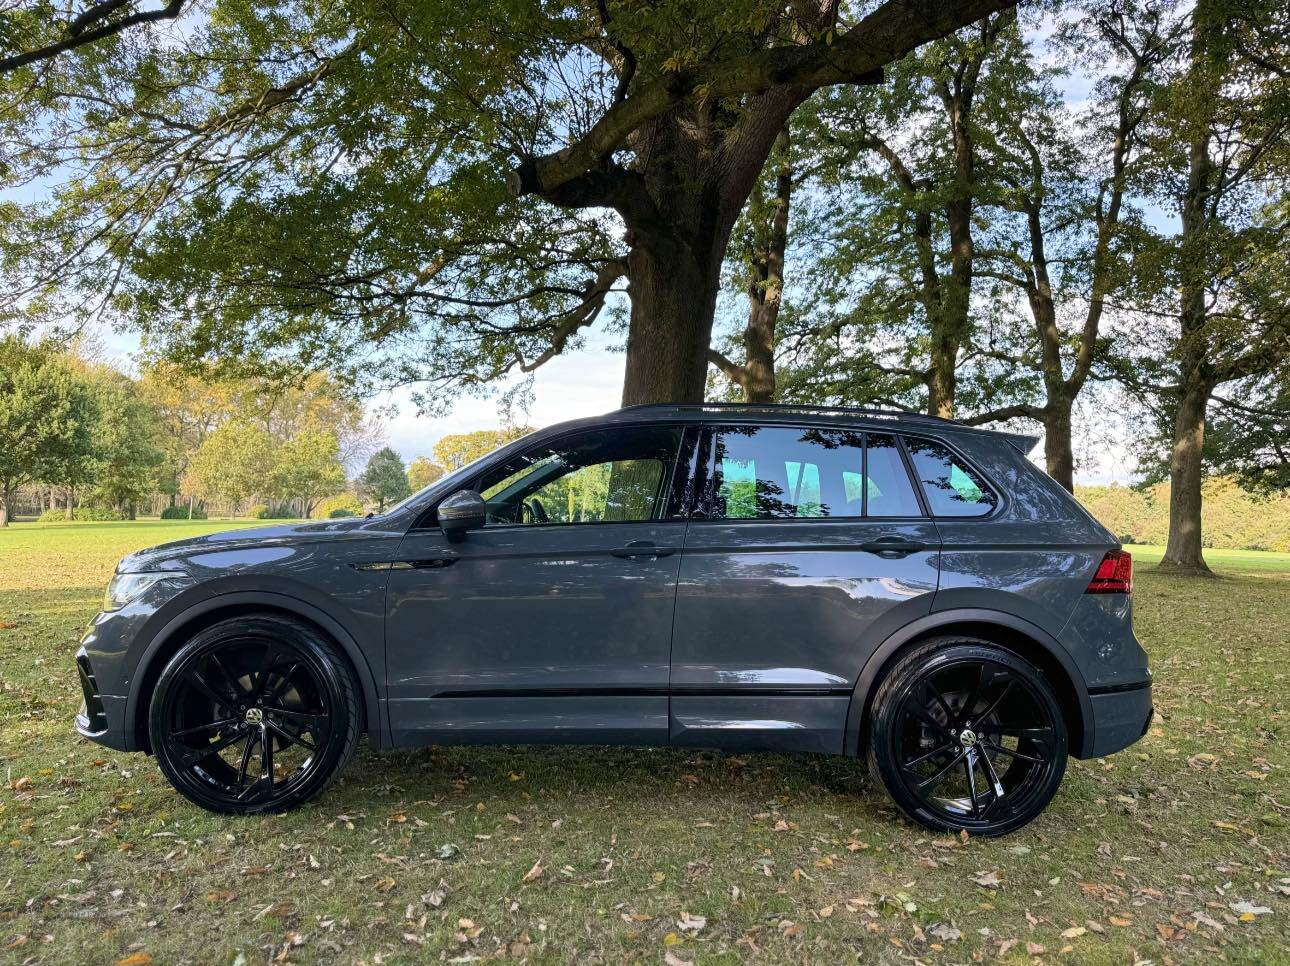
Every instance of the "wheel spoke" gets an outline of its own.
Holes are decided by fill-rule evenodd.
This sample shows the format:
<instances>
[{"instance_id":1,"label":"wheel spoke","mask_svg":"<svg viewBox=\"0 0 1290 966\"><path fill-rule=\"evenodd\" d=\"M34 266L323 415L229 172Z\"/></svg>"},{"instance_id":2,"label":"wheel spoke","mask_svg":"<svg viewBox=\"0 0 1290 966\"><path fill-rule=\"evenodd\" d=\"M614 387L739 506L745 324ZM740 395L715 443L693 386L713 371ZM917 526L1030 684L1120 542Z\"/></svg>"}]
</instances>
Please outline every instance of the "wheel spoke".
<instances>
[{"instance_id":1,"label":"wheel spoke","mask_svg":"<svg viewBox=\"0 0 1290 966\"><path fill-rule=\"evenodd\" d=\"M227 671L223 664L219 659L218 655L212 654L209 661L215 668L223 679L229 691L230 696L235 700L248 696L247 689Z\"/></svg>"},{"instance_id":2,"label":"wheel spoke","mask_svg":"<svg viewBox=\"0 0 1290 966\"><path fill-rule=\"evenodd\" d=\"M978 663L976 667L977 673L975 682L967 697L961 706L957 720L961 727L963 722L971 720L973 716L972 712L983 689L983 679L985 671L984 663Z\"/></svg>"},{"instance_id":3,"label":"wheel spoke","mask_svg":"<svg viewBox=\"0 0 1290 966\"><path fill-rule=\"evenodd\" d=\"M936 720L928 711L920 701L919 702L912 696L906 699L906 712L930 727L947 740L952 738L947 727Z\"/></svg>"},{"instance_id":4,"label":"wheel spoke","mask_svg":"<svg viewBox=\"0 0 1290 966\"><path fill-rule=\"evenodd\" d=\"M190 669L184 677L185 681L195 688L218 706L222 706L232 710L236 707L234 701L228 697L219 695L195 669Z\"/></svg>"},{"instance_id":5,"label":"wheel spoke","mask_svg":"<svg viewBox=\"0 0 1290 966\"><path fill-rule=\"evenodd\" d=\"M925 685L942 709L946 716L946 721L951 722L956 719L949 705L940 691L935 685L931 677L928 677L925 681Z\"/></svg>"},{"instance_id":6,"label":"wheel spoke","mask_svg":"<svg viewBox=\"0 0 1290 966\"><path fill-rule=\"evenodd\" d=\"M1032 727L992 726L987 729L987 733L1018 738L1022 740L1031 740L1046 746L1052 743L1053 737L1053 729L1046 725Z\"/></svg>"},{"instance_id":7,"label":"wheel spoke","mask_svg":"<svg viewBox=\"0 0 1290 966\"><path fill-rule=\"evenodd\" d=\"M966 752L961 752L938 772L928 778L917 783L916 787L920 792L925 790L929 792L941 783L951 770L964 759Z\"/></svg>"},{"instance_id":8,"label":"wheel spoke","mask_svg":"<svg viewBox=\"0 0 1290 966\"><path fill-rule=\"evenodd\" d=\"M262 727L260 736L261 746L261 779L267 778L271 793L273 780L273 743L269 738L266 728Z\"/></svg>"},{"instance_id":9,"label":"wheel spoke","mask_svg":"<svg viewBox=\"0 0 1290 966\"><path fill-rule=\"evenodd\" d=\"M219 729L227 726L237 724L240 719L234 718L226 718L199 725L170 733L170 738L175 739L187 737L201 733Z\"/></svg>"},{"instance_id":10,"label":"wheel spoke","mask_svg":"<svg viewBox=\"0 0 1290 966\"><path fill-rule=\"evenodd\" d=\"M262 696L275 660L279 653L276 646L269 644L264 649L259 670L251 678L251 690L253 695Z\"/></svg>"},{"instance_id":11,"label":"wheel spoke","mask_svg":"<svg viewBox=\"0 0 1290 966\"><path fill-rule=\"evenodd\" d=\"M328 714L307 712L294 709L264 705L263 709L265 713L275 715L304 724L308 730L327 727L330 719Z\"/></svg>"},{"instance_id":12,"label":"wheel spoke","mask_svg":"<svg viewBox=\"0 0 1290 966\"><path fill-rule=\"evenodd\" d=\"M179 764L184 768L194 767L204 759L232 745L242 737L242 732L236 731L200 748L196 748L178 743L172 742L180 752L177 758Z\"/></svg>"},{"instance_id":13,"label":"wheel spoke","mask_svg":"<svg viewBox=\"0 0 1290 966\"><path fill-rule=\"evenodd\" d=\"M974 769L973 765L975 756L974 751L970 750L964 756L965 769L973 815L976 816L980 814L980 808L976 788Z\"/></svg>"},{"instance_id":14,"label":"wheel spoke","mask_svg":"<svg viewBox=\"0 0 1290 966\"><path fill-rule=\"evenodd\" d=\"M984 722L997 710L1013 687L1014 681L1011 677L1008 677L1006 682L999 694L987 707L981 714L977 716L979 721Z\"/></svg>"},{"instance_id":15,"label":"wheel spoke","mask_svg":"<svg viewBox=\"0 0 1290 966\"><path fill-rule=\"evenodd\" d=\"M912 771L919 765L923 764L937 755L949 751L953 751L954 745L947 743L936 748L901 766L907 771Z\"/></svg>"},{"instance_id":16,"label":"wheel spoke","mask_svg":"<svg viewBox=\"0 0 1290 966\"><path fill-rule=\"evenodd\" d=\"M277 682L263 699L265 703L271 703L278 700L294 675L301 668L298 662L292 664L285 673L280 676Z\"/></svg>"},{"instance_id":17,"label":"wheel spoke","mask_svg":"<svg viewBox=\"0 0 1290 966\"><path fill-rule=\"evenodd\" d=\"M248 771L249 765L254 747L256 738L256 733L247 731L246 739L247 738L239 766L237 788L244 789L247 783Z\"/></svg>"},{"instance_id":18,"label":"wheel spoke","mask_svg":"<svg viewBox=\"0 0 1290 966\"><path fill-rule=\"evenodd\" d=\"M991 807L1005 796L1005 791L993 763L987 750L982 752L980 756L985 771L993 787L994 797L991 803Z\"/></svg>"},{"instance_id":19,"label":"wheel spoke","mask_svg":"<svg viewBox=\"0 0 1290 966\"><path fill-rule=\"evenodd\" d=\"M998 753L1002 753L1016 759L1039 764L1045 763L1045 759L1038 757L1029 755L1010 749L1005 746L996 744L993 742L988 742L989 748Z\"/></svg>"},{"instance_id":20,"label":"wheel spoke","mask_svg":"<svg viewBox=\"0 0 1290 966\"><path fill-rule=\"evenodd\" d=\"M294 734L270 721L266 723L267 728L287 741L300 746L312 752L317 750L315 745L305 739L302 734Z\"/></svg>"}]
</instances>

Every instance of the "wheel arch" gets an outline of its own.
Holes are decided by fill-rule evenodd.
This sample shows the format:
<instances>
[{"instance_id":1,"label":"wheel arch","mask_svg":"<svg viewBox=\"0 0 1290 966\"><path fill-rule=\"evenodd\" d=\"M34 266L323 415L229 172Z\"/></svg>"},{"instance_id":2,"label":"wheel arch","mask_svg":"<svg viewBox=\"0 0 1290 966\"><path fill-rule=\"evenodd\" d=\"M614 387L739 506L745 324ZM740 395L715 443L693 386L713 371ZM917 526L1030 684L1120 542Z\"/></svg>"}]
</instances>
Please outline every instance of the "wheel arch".
<instances>
[{"instance_id":1,"label":"wheel arch","mask_svg":"<svg viewBox=\"0 0 1290 966\"><path fill-rule=\"evenodd\" d=\"M884 639L866 661L857 679L848 713L844 749L846 755L862 755L867 743L872 699L885 673L910 648L932 637L958 634L989 640L1029 661L1039 668L1052 685L1069 729L1069 746L1074 757L1085 758L1094 743L1092 706L1083 675L1067 651L1055 638L1028 621L1000 611L963 608L932 613L909 624Z\"/></svg>"},{"instance_id":2,"label":"wheel arch","mask_svg":"<svg viewBox=\"0 0 1290 966\"><path fill-rule=\"evenodd\" d=\"M365 730L372 745L380 748L387 744L377 686L369 664L352 635L334 618L305 602L287 595L264 592L236 592L219 595L194 605L169 620L153 638L140 658L126 704L127 739L133 744L129 750L151 751L148 729L148 717L151 694L168 660L198 632L216 623L233 617L255 614L283 616L304 622L336 644L345 656L359 684L364 708Z\"/></svg>"}]
</instances>

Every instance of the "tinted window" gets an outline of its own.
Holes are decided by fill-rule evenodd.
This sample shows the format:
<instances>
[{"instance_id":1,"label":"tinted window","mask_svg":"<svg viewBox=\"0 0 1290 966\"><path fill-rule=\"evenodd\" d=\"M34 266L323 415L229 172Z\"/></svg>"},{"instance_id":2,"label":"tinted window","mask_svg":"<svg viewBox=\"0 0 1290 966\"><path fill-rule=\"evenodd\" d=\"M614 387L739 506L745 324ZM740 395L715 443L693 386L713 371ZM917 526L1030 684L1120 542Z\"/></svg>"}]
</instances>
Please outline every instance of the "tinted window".
<instances>
[{"instance_id":1,"label":"tinted window","mask_svg":"<svg viewBox=\"0 0 1290 966\"><path fill-rule=\"evenodd\" d=\"M867 437L867 494L866 515L872 517L905 517L920 516L922 512L894 436L870 433Z\"/></svg>"},{"instance_id":2,"label":"tinted window","mask_svg":"<svg viewBox=\"0 0 1290 966\"><path fill-rule=\"evenodd\" d=\"M490 525L542 525L642 521L654 518L664 499L682 432L674 427L613 428L585 433L552 445L533 448L491 472L481 480L480 491L486 501Z\"/></svg>"},{"instance_id":3,"label":"tinted window","mask_svg":"<svg viewBox=\"0 0 1290 966\"><path fill-rule=\"evenodd\" d=\"M979 516L989 513L996 504L996 497L975 473L956 459L944 446L927 440L906 437L906 444L931 513L936 516L955 517Z\"/></svg>"},{"instance_id":4,"label":"tinted window","mask_svg":"<svg viewBox=\"0 0 1290 966\"><path fill-rule=\"evenodd\" d=\"M836 430L777 427L733 427L716 430L713 437L712 475L706 516L716 519L766 519L861 516L863 504L863 437L860 433Z\"/></svg>"}]
</instances>

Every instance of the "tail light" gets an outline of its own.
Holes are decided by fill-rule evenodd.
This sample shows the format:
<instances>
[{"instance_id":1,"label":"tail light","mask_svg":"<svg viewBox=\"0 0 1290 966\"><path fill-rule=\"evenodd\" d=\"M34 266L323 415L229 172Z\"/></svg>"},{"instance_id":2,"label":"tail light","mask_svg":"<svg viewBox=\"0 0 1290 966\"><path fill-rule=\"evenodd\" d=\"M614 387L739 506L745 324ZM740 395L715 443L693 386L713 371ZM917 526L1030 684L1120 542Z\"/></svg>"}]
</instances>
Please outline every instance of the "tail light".
<instances>
[{"instance_id":1,"label":"tail light","mask_svg":"<svg viewBox=\"0 0 1290 966\"><path fill-rule=\"evenodd\" d=\"M1086 593L1094 594L1101 593L1131 593L1132 583L1132 555L1124 550L1111 550L1106 553L1088 587Z\"/></svg>"}]
</instances>

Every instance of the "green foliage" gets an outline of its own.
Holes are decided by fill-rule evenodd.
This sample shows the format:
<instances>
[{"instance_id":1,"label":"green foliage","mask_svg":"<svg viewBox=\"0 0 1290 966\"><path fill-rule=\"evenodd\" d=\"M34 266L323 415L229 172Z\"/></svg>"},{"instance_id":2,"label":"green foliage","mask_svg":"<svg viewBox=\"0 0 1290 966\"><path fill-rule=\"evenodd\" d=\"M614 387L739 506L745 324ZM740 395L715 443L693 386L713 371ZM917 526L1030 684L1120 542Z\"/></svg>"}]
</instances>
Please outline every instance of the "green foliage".
<instances>
[{"instance_id":1,"label":"green foliage","mask_svg":"<svg viewBox=\"0 0 1290 966\"><path fill-rule=\"evenodd\" d=\"M269 491L284 500L299 499L306 517L310 516L315 505L322 494L336 491L345 484L345 474L339 458L339 443L332 432L311 429L300 432L291 438L277 450L274 467L269 483Z\"/></svg>"},{"instance_id":2,"label":"green foliage","mask_svg":"<svg viewBox=\"0 0 1290 966\"><path fill-rule=\"evenodd\" d=\"M258 504L251 507L246 514L249 518L266 520L279 519L296 519L299 515L289 507L284 505L274 506L263 504Z\"/></svg>"},{"instance_id":3,"label":"green foliage","mask_svg":"<svg viewBox=\"0 0 1290 966\"><path fill-rule=\"evenodd\" d=\"M440 478L446 473L445 469L425 456L417 456L409 464L407 470L407 477L410 488L415 492L423 489Z\"/></svg>"},{"instance_id":4,"label":"green foliage","mask_svg":"<svg viewBox=\"0 0 1290 966\"><path fill-rule=\"evenodd\" d=\"M1210 477L1203 486L1202 534L1204 547L1290 552L1290 493L1266 496L1243 489L1231 477ZM1130 488L1122 486L1076 487L1076 496L1085 507L1123 542L1158 545L1166 542L1169 525L1169 488L1166 483L1144 488Z\"/></svg>"},{"instance_id":5,"label":"green foliage","mask_svg":"<svg viewBox=\"0 0 1290 966\"><path fill-rule=\"evenodd\" d=\"M0 524L7 521L16 487L36 480L61 484L79 484L86 481L94 452L94 434L100 414L94 392L48 346L30 345L18 337L0 338Z\"/></svg>"},{"instance_id":6,"label":"green foliage","mask_svg":"<svg viewBox=\"0 0 1290 966\"><path fill-rule=\"evenodd\" d=\"M245 423L229 423L215 430L193 455L183 480L184 493L203 500L218 499L237 506L256 494L264 492L274 468L275 445L269 434L262 429Z\"/></svg>"},{"instance_id":7,"label":"green foliage","mask_svg":"<svg viewBox=\"0 0 1290 966\"><path fill-rule=\"evenodd\" d=\"M400 457L392 449L385 447L373 454L370 458L365 469L356 482L361 496L381 508L387 504L399 501L409 495L410 491L404 465Z\"/></svg>"},{"instance_id":8,"label":"green foliage","mask_svg":"<svg viewBox=\"0 0 1290 966\"><path fill-rule=\"evenodd\" d=\"M193 506L191 513L188 504L165 507L160 514L160 519L165 520L190 519L195 520L207 520L207 514L202 508Z\"/></svg>"},{"instance_id":9,"label":"green foliage","mask_svg":"<svg viewBox=\"0 0 1290 966\"><path fill-rule=\"evenodd\" d=\"M362 516L365 511L361 502L355 495L348 493L343 493L321 500L315 508L315 514L320 518L334 518L348 516Z\"/></svg>"},{"instance_id":10,"label":"green foliage","mask_svg":"<svg viewBox=\"0 0 1290 966\"><path fill-rule=\"evenodd\" d=\"M531 427L510 427L494 430L482 430L461 434L450 434L443 437L433 447L434 461L450 473L533 431Z\"/></svg>"},{"instance_id":11,"label":"green foliage","mask_svg":"<svg viewBox=\"0 0 1290 966\"><path fill-rule=\"evenodd\" d=\"M96 506L81 506L73 509L70 519L74 521L93 522L121 521L126 519L126 515L115 509ZM37 520L42 523L63 522L69 520L66 509L61 508L51 508L43 512Z\"/></svg>"}]
</instances>

